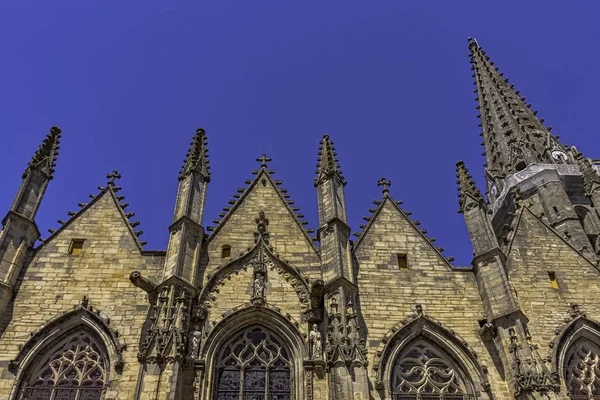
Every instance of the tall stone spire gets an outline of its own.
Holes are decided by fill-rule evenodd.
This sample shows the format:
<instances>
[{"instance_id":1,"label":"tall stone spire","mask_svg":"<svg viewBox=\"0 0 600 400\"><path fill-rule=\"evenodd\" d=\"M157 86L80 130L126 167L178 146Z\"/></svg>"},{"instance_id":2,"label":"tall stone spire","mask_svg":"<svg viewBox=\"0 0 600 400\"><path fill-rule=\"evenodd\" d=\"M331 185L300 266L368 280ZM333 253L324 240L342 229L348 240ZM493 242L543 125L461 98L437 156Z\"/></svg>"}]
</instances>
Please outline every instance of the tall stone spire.
<instances>
[{"instance_id":1,"label":"tall stone spire","mask_svg":"<svg viewBox=\"0 0 600 400\"><path fill-rule=\"evenodd\" d=\"M29 163L22 177L23 180L12 205L7 215L2 221L2 229L0 229L0 319L12 295L14 286L23 266L27 252L32 249L40 234L34 219L43 199L48 183L52 179L58 154L61 131L58 127L52 127Z\"/></svg>"},{"instance_id":2,"label":"tall stone spire","mask_svg":"<svg viewBox=\"0 0 600 400\"><path fill-rule=\"evenodd\" d=\"M550 164L572 162L567 154L565 149L543 124L543 119L537 119L537 111L531 110L531 104L527 104L524 97L520 97L520 92L514 88L498 69L475 40L469 37L470 61L474 74L478 104L479 115L483 132L487 169L491 176L500 178L523 169L531 164Z\"/></svg>"},{"instance_id":3,"label":"tall stone spire","mask_svg":"<svg viewBox=\"0 0 600 400\"><path fill-rule=\"evenodd\" d=\"M199 251L204 239L204 230L201 225L205 203L207 186L210 179L207 150L207 141L204 129L198 129L193 139L182 169L179 176L179 183L173 222L169 229L171 233L165 263L165 280L172 276L176 276L184 280L191 285L195 285L199 259Z\"/></svg>"}]
</instances>

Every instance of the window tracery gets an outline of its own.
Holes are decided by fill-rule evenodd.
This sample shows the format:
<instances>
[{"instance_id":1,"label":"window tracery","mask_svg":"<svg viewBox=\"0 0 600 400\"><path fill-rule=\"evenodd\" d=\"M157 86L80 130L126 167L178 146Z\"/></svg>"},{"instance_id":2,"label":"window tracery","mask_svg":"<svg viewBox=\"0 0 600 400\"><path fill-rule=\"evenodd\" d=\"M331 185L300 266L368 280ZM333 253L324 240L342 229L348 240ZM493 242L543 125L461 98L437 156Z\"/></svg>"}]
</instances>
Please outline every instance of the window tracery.
<instances>
[{"instance_id":1,"label":"window tracery","mask_svg":"<svg viewBox=\"0 0 600 400\"><path fill-rule=\"evenodd\" d=\"M573 344L566 357L565 376L565 382L570 398L579 400L588 399L600 399L600 346L585 338L581 338Z\"/></svg>"},{"instance_id":2,"label":"window tracery","mask_svg":"<svg viewBox=\"0 0 600 400\"><path fill-rule=\"evenodd\" d=\"M446 353L435 345L423 339L419 339L408 347L397 358L392 369L391 387L393 400L424 400L443 399L447 400L470 399L462 373Z\"/></svg>"},{"instance_id":3,"label":"window tracery","mask_svg":"<svg viewBox=\"0 0 600 400\"><path fill-rule=\"evenodd\" d=\"M26 400L100 400L108 380L108 358L103 346L83 329L78 330L65 337L39 354L31 367L26 383L22 389L21 399Z\"/></svg>"},{"instance_id":4,"label":"window tracery","mask_svg":"<svg viewBox=\"0 0 600 400\"><path fill-rule=\"evenodd\" d=\"M290 400L293 387L291 375L291 353L274 334L259 326L254 326L245 329L236 335L224 346L217 364L217 377L216 400Z\"/></svg>"}]
</instances>

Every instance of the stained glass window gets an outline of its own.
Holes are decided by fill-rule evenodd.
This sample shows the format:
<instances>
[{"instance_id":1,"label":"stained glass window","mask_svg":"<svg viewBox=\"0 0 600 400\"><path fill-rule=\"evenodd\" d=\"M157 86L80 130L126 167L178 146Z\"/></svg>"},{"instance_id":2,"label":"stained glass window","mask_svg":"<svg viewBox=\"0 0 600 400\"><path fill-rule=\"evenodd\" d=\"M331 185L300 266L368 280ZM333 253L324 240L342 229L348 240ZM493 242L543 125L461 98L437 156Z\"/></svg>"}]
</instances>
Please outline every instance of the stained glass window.
<instances>
[{"instance_id":1,"label":"stained glass window","mask_svg":"<svg viewBox=\"0 0 600 400\"><path fill-rule=\"evenodd\" d=\"M24 400L100 400L107 381L108 358L102 344L97 341L84 329L79 329L55 344L50 346L40 353L32 365L25 385L22 390Z\"/></svg>"},{"instance_id":2,"label":"stained glass window","mask_svg":"<svg viewBox=\"0 0 600 400\"><path fill-rule=\"evenodd\" d=\"M572 345L567 354L565 372L565 383L571 399L583 400L584 399L600 399L600 346L585 338L581 338Z\"/></svg>"},{"instance_id":3,"label":"stained glass window","mask_svg":"<svg viewBox=\"0 0 600 400\"><path fill-rule=\"evenodd\" d=\"M391 388L394 400L432 400L436 399L455 400L470 399L464 382L457 368L444 351L424 339L419 339L402 352L395 361L392 374Z\"/></svg>"},{"instance_id":4,"label":"stained glass window","mask_svg":"<svg viewBox=\"0 0 600 400\"><path fill-rule=\"evenodd\" d=\"M284 347L281 340L272 333L261 327L255 326L246 329L233 336L232 340L227 343L221 353L217 366L217 377L216 400L286 400L291 399L292 386L291 381L291 360L289 351Z\"/></svg>"}]
</instances>

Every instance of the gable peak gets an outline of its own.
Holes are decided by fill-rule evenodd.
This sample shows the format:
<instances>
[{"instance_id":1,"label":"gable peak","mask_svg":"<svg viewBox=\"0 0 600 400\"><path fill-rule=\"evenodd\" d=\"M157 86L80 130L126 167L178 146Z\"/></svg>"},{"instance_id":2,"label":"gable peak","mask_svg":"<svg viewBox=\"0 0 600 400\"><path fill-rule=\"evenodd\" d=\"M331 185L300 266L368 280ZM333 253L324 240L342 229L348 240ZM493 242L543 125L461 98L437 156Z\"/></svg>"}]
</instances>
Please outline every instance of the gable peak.
<instances>
[{"instance_id":1,"label":"gable peak","mask_svg":"<svg viewBox=\"0 0 600 400\"><path fill-rule=\"evenodd\" d=\"M106 187L98 186L99 194L89 194L91 201L88 203L78 202L79 211L67 211L69 218L65 220L60 220L56 221L61 225L58 229L48 229L50 236L44 239L40 238L39 240L42 244L35 250L37 250L47 243L61 231L69 225L76 219L88 210L101 198L106 195L111 196L133 237L139 249L143 251L143 247L148 242L141 241L139 237L144 233L143 230L135 230L141 223L138 221L130 221L136 214L126 210L129 206L129 202L124 202L125 196L115 194L122 189L120 186L115 186L114 180L122 177L115 169L111 173L106 175L108 182Z\"/></svg>"}]
</instances>

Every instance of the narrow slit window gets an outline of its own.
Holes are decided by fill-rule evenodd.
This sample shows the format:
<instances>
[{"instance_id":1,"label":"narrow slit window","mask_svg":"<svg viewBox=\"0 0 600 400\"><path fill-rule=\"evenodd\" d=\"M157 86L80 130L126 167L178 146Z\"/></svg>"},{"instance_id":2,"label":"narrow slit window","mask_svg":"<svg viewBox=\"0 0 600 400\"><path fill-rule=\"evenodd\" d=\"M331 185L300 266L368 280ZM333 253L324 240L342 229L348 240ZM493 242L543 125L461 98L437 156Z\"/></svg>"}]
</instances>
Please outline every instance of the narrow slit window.
<instances>
[{"instance_id":1,"label":"narrow slit window","mask_svg":"<svg viewBox=\"0 0 600 400\"><path fill-rule=\"evenodd\" d=\"M559 287L555 272L553 271L548 271L548 275L551 282L551 284L554 289L558 289Z\"/></svg>"},{"instance_id":2,"label":"narrow slit window","mask_svg":"<svg viewBox=\"0 0 600 400\"><path fill-rule=\"evenodd\" d=\"M408 265L407 254L404 254L400 253L398 254L397 255L397 259L398 265L400 270L408 270Z\"/></svg>"},{"instance_id":3,"label":"narrow slit window","mask_svg":"<svg viewBox=\"0 0 600 400\"><path fill-rule=\"evenodd\" d=\"M222 258L230 258L231 254L231 246L227 245L224 245L222 248Z\"/></svg>"},{"instance_id":4,"label":"narrow slit window","mask_svg":"<svg viewBox=\"0 0 600 400\"><path fill-rule=\"evenodd\" d=\"M72 255L80 255L82 250L85 239L72 239L71 244L69 250L69 254Z\"/></svg>"}]
</instances>

